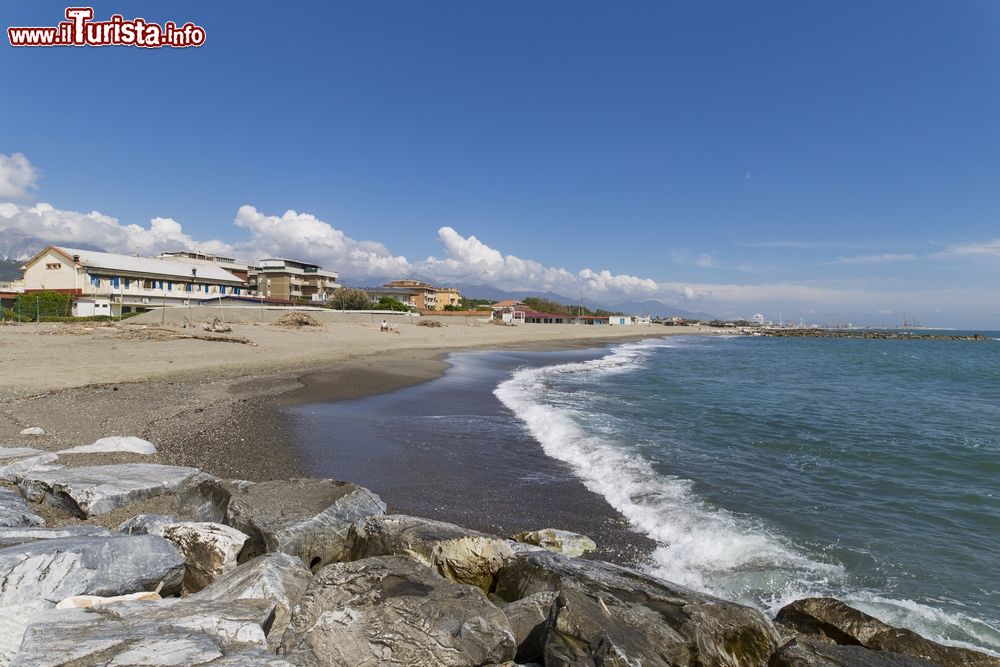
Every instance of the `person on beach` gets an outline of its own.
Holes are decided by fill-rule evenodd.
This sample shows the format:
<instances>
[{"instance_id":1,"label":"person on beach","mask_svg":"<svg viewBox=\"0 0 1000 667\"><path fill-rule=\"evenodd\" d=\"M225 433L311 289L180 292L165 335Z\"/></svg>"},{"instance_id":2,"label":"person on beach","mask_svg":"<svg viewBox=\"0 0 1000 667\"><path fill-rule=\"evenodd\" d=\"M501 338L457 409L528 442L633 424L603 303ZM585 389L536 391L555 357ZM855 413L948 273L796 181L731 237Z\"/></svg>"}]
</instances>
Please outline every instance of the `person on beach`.
<instances>
[{"instance_id":1,"label":"person on beach","mask_svg":"<svg viewBox=\"0 0 1000 667\"><path fill-rule=\"evenodd\" d=\"M380 331L385 332L391 331L390 330L390 326L384 318L382 322L381 321Z\"/></svg>"}]
</instances>

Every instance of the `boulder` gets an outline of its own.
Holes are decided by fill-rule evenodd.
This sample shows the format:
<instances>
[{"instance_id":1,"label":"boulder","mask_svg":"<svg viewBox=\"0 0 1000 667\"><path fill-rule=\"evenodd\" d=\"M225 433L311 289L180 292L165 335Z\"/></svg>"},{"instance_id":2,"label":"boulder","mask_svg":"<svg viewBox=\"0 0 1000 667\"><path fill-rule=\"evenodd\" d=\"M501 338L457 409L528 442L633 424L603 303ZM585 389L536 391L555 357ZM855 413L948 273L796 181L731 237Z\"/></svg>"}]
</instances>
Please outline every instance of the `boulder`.
<instances>
[{"instance_id":1,"label":"boulder","mask_svg":"<svg viewBox=\"0 0 1000 667\"><path fill-rule=\"evenodd\" d=\"M211 584L192 596L191 599L223 601L252 598L265 599L275 603L275 618L268 635L268 642L275 645L279 642L290 618L291 611L305 590L312 576L298 558L282 553L274 553L259 556L229 571L217 578Z\"/></svg>"},{"instance_id":2,"label":"boulder","mask_svg":"<svg viewBox=\"0 0 1000 667\"><path fill-rule=\"evenodd\" d=\"M42 540L76 537L106 537L112 535L111 531L100 526L82 525L71 525L57 528L33 527L10 527L0 528L0 549L16 545Z\"/></svg>"},{"instance_id":3,"label":"boulder","mask_svg":"<svg viewBox=\"0 0 1000 667\"><path fill-rule=\"evenodd\" d=\"M183 593L187 594L197 592L214 581L217 577L234 568L237 563L237 557L249 539L247 535L232 527L212 522L189 522L167 515L142 514L128 520L119 526L119 531L128 534L151 534L160 536L172 542L180 551L186 561L186 572L184 578Z\"/></svg>"},{"instance_id":4,"label":"boulder","mask_svg":"<svg viewBox=\"0 0 1000 667\"><path fill-rule=\"evenodd\" d=\"M40 427L29 427L20 431L20 435L29 436L41 436L46 434L45 430Z\"/></svg>"},{"instance_id":5,"label":"boulder","mask_svg":"<svg viewBox=\"0 0 1000 667\"><path fill-rule=\"evenodd\" d=\"M353 522L366 516L385 513L385 505L379 497L366 489L350 483L326 479L297 479L252 483L218 480L210 478L188 486L179 493L175 506L179 511L194 509L199 517L223 515L220 521L249 535L251 540L240 557L240 563L261 554L279 551L298 557L313 570L346 557L349 548L348 533Z\"/></svg>"},{"instance_id":6,"label":"boulder","mask_svg":"<svg viewBox=\"0 0 1000 667\"><path fill-rule=\"evenodd\" d=\"M579 557L586 553L596 550L597 546L595 542L587 536L567 531L555 529L542 529L536 531L522 532L512 537L515 541L541 547L552 552L571 557Z\"/></svg>"},{"instance_id":7,"label":"boulder","mask_svg":"<svg viewBox=\"0 0 1000 667\"><path fill-rule=\"evenodd\" d=\"M41 540L0 549L0 605L41 601L53 605L65 598L75 595L113 596L154 589L162 582L164 595L178 593L184 573L184 560L171 543L157 536L111 536L107 537L73 537Z\"/></svg>"},{"instance_id":8,"label":"boulder","mask_svg":"<svg viewBox=\"0 0 1000 667\"><path fill-rule=\"evenodd\" d=\"M873 651L857 645L843 646L822 641L811 640L807 638L798 638L788 643L772 656L767 667L938 667L936 663L896 653L880 651Z\"/></svg>"},{"instance_id":9,"label":"boulder","mask_svg":"<svg viewBox=\"0 0 1000 667\"><path fill-rule=\"evenodd\" d=\"M544 665L624 665L641 664L645 667L685 665L712 666L764 665L778 645L777 633L765 616L755 609L725 601L612 564L564 557L542 550L520 554L497 573L496 594L511 602L542 592L558 592L556 606L545 642Z\"/></svg>"},{"instance_id":10,"label":"boulder","mask_svg":"<svg viewBox=\"0 0 1000 667\"><path fill-rule=\"evenodd\" d=\"M558 595L555 591L536 593L505 605L501 608L508 619L515 637L516 649L515 660L520 663L543 660L545 642L550 625L554 617L555 606Z\"/></svg>"},{"instance_id":11,"label":"boulder","mask_svg":"<svg viewBox=\"0 0 1000 667\"><path fill-rule=\"evenodd\" d=\"M36 617L26 630L20 650L12 662L12 667L53 667L71 664L76 666L137 665L202 665L225 664L228 657L261 655L266 631L273 617L273 604L265 600L240 600L224 603L185 599L174 599L155 602L128 602L98 607L47 611ZM242 664L259 664L247 658Z\"/></svg>"},{"instance_id":12,"label":"boulder","mask_svg":"<svg viewBox=\"0 0 1000 667\"><path fill-rule=\"evenodd\" d=\"M31 511L20 495L13 491L5 488L0 488L0 527L14 527L43 526L46 522L38 515Z\"/></svg>"},{"instance_id":13,"label":"boulder","mask_svg":"<svg viewBox=\"0 0 1000 667\"><path fill-rule=\"evenodd\" d=\"M188 516L197 521L224 522L232 495L255 484L245 480L227 480L219 479L205 473L200 473L187 479L177 491L174 502L173 511Z\"/></svg>"},{"instance_id":14,"label":"boulder","mask_svg":"<svg viewBox=\"0 0 1000 667\"><path fill-rule=\"evenodd\" d=\"M179 523L183 523L184 519L170 515L148 514L139 514L127 520L118 526L118 531L123 534L134 535L154 534L162 536L162 531L166 526Z\"/></svg>"},{"instance_id":15,"label":"boulder","mask_svg":"<svg viewBox=\"0 0 1000 667\"><path fill-rule=\"evenodd\" d=\"M824 639L843 645L859 645L872 650L892 652L932 662L945 667L1000 667L1000 659L969 649L946 646L927 639L911 631L889 625L836 599L830 598L809 598L796 601L782 608L775 617L775 622L793 629L802 635Z\"/></svg>"},{"instance_id":16,"label":"boulder","mask_svg":"<svg viewBox=\"0 0 1000 667\"><path fill-rule=\"evenodd\" d=\"M407 555L432 567L442 576L457 582L474 585L486 592L491 590L495 574L515 553L507 540L459 527L448 523L403 515L382 515L362 518L350 528L350 560L387 555Z\"/></svg>"},{"instance_id":17,"label":"boulder","mask_svg":"<svg viewBox=\"0 0 1000 667\"><path fill-rule=\"evenodd\" d=\"M315 575L295 609L281 642L279 653L295 664L313 667L332 666L421 665L460 666L499 664L514 656L514 640L507 618L478 588L449 581L440 577L428 567L406 556L387 556L329 565Z\"/></svg>"},{"instance_id":18,"label":"boulder","mask_svg":"<svg viewBox=\"0 0 1000 667\"><path fill-rule=\"evenodd\" d=\"M34 448L28 447L6 447L0 446L0 460L14 459L43 454L48 452Z\"/></svg>"},{"instance_id":19,"label":"boulder","mask_svg":"<svg viewBox=\"0 0 1000 667\"><path fill-rule=\"evenodd\" d=\"M28 500L45 503L62 508L81 518L102 514L129 503L173 492L189 477L199 472L195 468L150 464L120 464L87 467L65 468L53 471L36 471L25 473L18 482L22 493Z\"/></svg>"},{"instance_id":20,"label":"boulder","mask_svg":"<svg viewBox=\"0 0 1000 667\"><path fill-rule=\"evenodd\" d=\"M0 466L0 480L15 483L19 482L23 475L39 470L50 470L57 467L48 465L60 458L54 453L45 453L32 456L24 457L7 464Z\"/></svg>"},{"instance_id":21,"label":"boulder","mask_svg":"<svg viewBox=\"0 0 1000 667\"><path fill-rule=\"evenodd\" d=\"M90 445L82 445L59 451L60 454L107 453L131 453L147 455L156 454L157 450L154 444L138 437L112 436L99 439Z\"/></svg>"}]
</instances>

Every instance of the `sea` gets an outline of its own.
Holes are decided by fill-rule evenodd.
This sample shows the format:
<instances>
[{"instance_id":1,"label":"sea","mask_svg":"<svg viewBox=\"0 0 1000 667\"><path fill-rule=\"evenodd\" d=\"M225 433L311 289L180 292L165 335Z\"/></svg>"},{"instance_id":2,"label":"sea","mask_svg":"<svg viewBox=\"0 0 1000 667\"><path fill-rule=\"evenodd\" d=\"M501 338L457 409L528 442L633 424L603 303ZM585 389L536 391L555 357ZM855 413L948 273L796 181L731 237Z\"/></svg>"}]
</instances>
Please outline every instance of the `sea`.
<instances>
[{"instance_id":1,"label":"sea","mask_svg":"<svg viewBox=\"0 0 1000 667\"><path fill-rule=\"evenodd\" d=\"M451 354L451 367L440 380L355 401L292 408L317 469L368 485L387 495L412 485L411 497L427 498L427 516L451 498L474 496L488 477L498 486L483 503L503 513L506 501L542 504L572 478L624 516L626 529L650 539L653 548L636 564L650 574L705 592L758 607L770 615L795 598L833 596L876 617L944 643L1000 653L1000 333L986 333L992 341L814 339L731 336L673 336L620 344L597 350L549 353L504 351ZM380 447L329 450L333 431ZM455 484L426 484L427 470L435 465L454 470ZM462 477L480 480L463 487Z\"/></svg>"}]
</instances>

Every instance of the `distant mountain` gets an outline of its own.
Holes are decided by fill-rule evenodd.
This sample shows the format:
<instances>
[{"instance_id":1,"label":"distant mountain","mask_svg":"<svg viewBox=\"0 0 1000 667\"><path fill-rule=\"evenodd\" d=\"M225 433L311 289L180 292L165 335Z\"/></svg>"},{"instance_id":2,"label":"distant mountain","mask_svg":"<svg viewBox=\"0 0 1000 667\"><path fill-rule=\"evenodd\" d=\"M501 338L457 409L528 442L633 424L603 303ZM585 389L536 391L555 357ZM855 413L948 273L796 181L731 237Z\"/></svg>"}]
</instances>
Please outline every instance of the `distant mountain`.
<instances>
[{"instance_id":1,"label":"distant mountain","mask_svg":"<svg viewBox=\"0 0 1000 667\"><path fill-rule=\"evenodd\" d=\"M0 259L0 281L6 281L19 280L22 276L20 269L21 261L16 260Z\"/></svg>"},{"instance_id":2,"label":"distant mountain","mask_svg":"<svg viewBox=\"0 0 1000 667\"><path fill-rule=\"evenodd\" d=\"M79 249L103 252L103 249L89 244L79 242L72 239L68 239L57 241L48 241L16 231L5 231L0 237L0 258L13 260L24 261L30 259L48 245L64 245Z\"/></svg>"},{"instance_id":3,"label":"distant mountain","mask_svg":"<svg viewBox=\"0 0 1000 667\"><path fill-rule=\"evenodd\" d=\"M639 315L648 315L654 317L679 317L687 319L708 320L716 319L713 315L703 312L691 311L656 300L651 300L615 302L608 309Z\"/></svg>"}]
</instances>

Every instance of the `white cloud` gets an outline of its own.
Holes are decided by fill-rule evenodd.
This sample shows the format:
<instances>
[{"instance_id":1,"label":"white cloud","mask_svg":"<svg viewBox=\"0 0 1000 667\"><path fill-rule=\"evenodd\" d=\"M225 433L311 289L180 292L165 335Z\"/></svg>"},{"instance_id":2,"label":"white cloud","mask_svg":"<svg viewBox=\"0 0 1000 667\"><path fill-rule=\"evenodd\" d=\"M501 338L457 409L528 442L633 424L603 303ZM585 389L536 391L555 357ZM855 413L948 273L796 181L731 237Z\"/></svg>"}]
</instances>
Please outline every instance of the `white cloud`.
<instances>
[{"instance_id":1,"label":"white cloud","mask_svg":"<svg viewBox=\"0 0 1000 667\"><path fill-rule=\"evenodd\" d=\"M919 259L916 255L908 254L900 254L887 253L883 254L879 254L861 255L849 257L839 257L837 261L832 263L849 264L868 264L889 263L907 261L913 261Z\"/></svg>"},{"instance_id":2,"label":"white cloud","mask_svg":"<svg viewBox=\"0 0 1000 667\"><path fill-rule=\"evenodd\" d=\"M1000 257L1000 239L994 239L994 240L976 243L960 244L952 245L940 254L945 257L964 256L989 256Z\"/></svg>"},{"instance_id":3,"label":"white cloud","mask_svg":"<svg viewBox=\"0 0 1000 667\"><path fill-rule=\"evenodd\" d=\"M695 265L702 268L711 268L715 266L712 256L706 253L702 253L695 262Z\"/></svg>"},{"instance_id":4,"label":"white cloud","mask_svg":"<svg viewBox=\"0 0 1000 667\"><path fill-rule=\"evenodd\" d=\"M14 153L10 155L0 154L0 198L13 199L19 199L27 196L29 190L34 190L37 186L38 172L25 156L21 153Z\"/></svg>"}]
</instances>

